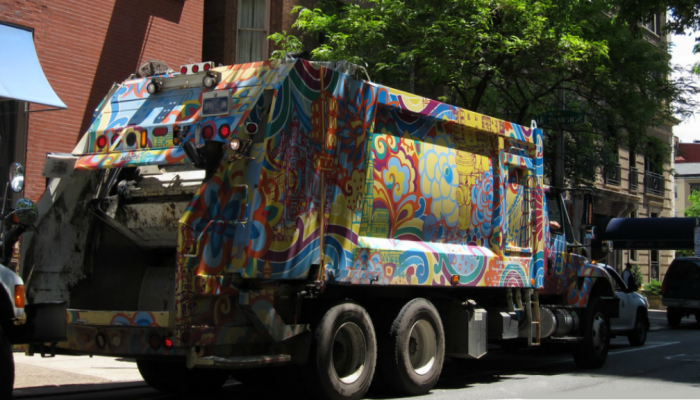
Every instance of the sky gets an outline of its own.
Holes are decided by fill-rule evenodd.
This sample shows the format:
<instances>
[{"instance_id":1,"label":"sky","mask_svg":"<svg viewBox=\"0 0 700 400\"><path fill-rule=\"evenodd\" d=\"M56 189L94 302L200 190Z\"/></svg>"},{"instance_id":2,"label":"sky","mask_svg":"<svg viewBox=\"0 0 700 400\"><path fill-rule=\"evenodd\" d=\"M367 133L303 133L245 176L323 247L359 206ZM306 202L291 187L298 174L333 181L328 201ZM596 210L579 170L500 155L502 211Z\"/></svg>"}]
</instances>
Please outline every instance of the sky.
<instances>
[{"instance_id":1,"label":"sky","mask_svg":"<svg viewBox=\"0 0 700 400\"><path fill-rule=\"evenodd\" d=\"M700 55L693 54L692 50L694 45L694 35L688 36L675 35L670 38L673 45L671 49L673 63L682 65L688 67L692 66L695 62L700 62ZM694 140L700 140L700 110L697 110L696 115L685 120L673 128L674 135L678 137L682 143L690 143ZM700 82L700 78L696 78ZM700 102L700 95L698 99Z\"/></svg>"}]
</instances>

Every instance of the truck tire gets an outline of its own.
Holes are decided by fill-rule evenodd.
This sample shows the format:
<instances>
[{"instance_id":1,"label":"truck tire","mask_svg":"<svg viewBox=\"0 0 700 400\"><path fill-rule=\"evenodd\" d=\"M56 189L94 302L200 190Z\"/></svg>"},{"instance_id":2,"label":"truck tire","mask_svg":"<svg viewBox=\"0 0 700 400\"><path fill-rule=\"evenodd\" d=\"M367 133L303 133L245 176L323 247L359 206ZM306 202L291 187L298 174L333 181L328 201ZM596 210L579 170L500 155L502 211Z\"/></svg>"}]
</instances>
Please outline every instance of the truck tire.
<instances>
[{"instance_id":1,"label":"truck tire","mask_svg":"<svg viewBox=\"0 0 700 400\"><path fill-rule=\"evenodd\" d=\"M629 343L633 346L643 346L647 338L647 333L649 324L647 315L643 310L639 310L637 313L633 331L628 335L628 339Z\"/></svg>"},{"instance_id":2,"label":"truck tire","mask_svg":"<svg viewBox=\"0 0 700 400\"><path fill-rule=\"evenodd\" d=\"M8 338L4 333L3 329L0 325L0 399L11 399L15 376L15 372L12 348Z\"/></svg>"},{"instance_id":3,"label":"truck tire","mask_svg":"<svg viewBox=\"0 0 700 400\"><path fill-rule=\"evenodd\" d=\"M161 392L171 394L202 395L209 395L218 392L228 379L229 375L229 371L213 369L188 369L185 364L184 359L180 362L172 362L160 360L137 360L137 366L140 373L146 383L153 388Z\"/></svg>"},{"instance_id":4,"label":"truck tire","mask_svg":"<svg viewBox=\"0 0 700 400\"><path fill-rule=\"evenodd\" d=\"M681 320L683 317L683 313L682 309L678 308L668 308L667 311L667 321L670 327L678 327L680 324Z\"/></svg>"},{"instance_id":5,"label":"truck tire","mask_svg":"<svg viewBox=\"0 0 700 400\"><path fill-rule=\"evenodd\" d=\"M410 301L403 306L393 320L388 328L380 332L378 359L378 377L382 382L383 387L397 394L413 396L426 394L433 388L439 379L444 361L445 346L444 329L438 312L432 303L426 299L418 298Z\"/></svg>"},{"instance_id":6,"label":"truck tire","mask_svg":"<svg viewBox=\"0 0 700 400\"><path fill-rule=\"evenodd\" d=\"M307 388L313 396L320 399L341 400L358 400L364 397L369 388L373 378L376 363L377 349L375 332L370 318L366 310L358 304L351 302L343 302L328 309L315 325L309 359L305 366L303 375Z\"/></svg>"},{"instance_id":7,"label":"truck tire","mask_svg":"<svg viewBox=\"0 0 700 400\"><path fill-rule=\"evenodd\" d=\"M573 356L576 363L580 368L598 368L603 366L607 358L610 341L610 329L609 316L604 312L603 301L598 297L592 299L589 305L585 311L582 323L583 341L574 345Z\"/></svg>"}]
</instances>

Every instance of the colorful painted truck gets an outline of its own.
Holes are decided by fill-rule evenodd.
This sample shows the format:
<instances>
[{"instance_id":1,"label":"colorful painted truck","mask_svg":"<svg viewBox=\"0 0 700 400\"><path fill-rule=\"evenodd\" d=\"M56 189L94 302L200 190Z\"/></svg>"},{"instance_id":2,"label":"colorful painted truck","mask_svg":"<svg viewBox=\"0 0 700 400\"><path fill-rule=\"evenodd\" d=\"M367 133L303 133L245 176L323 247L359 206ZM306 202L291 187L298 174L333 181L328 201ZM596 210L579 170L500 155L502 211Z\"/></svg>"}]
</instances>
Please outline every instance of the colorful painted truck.
<instances>
[{"instance_id":1,"label":"colorful painted truck","mask_svg":"<svg viewBox=\"0 0 700 400\"><path fill-rule=\"evenodd\" d=\"M480 358L490 343L537 345L545 341L570 342L578 365L600 367L608 355L610 316L617 311L611 280L604 270L587 262L572 239L572 229L560 196L543 185L542 130L518 125L369 82L339 71L340 63L324 64L297 59L292 62L265 62L215 67L213 63L185 64L180 71L132 78L114 86L94 114L93 122L72 154L48 154L45 171L52 179L40 203L35 236L25 242L24 274L31 277L26 294L31 301L68 301L67 341L60 345L74 353L134 357L146 382L164 392L218 390L229 376L286 371L299 374L318 398L361 399L373 382L404 395L427 393L439 378L445 357ZM550 221L561 227L550 231Z\"/></svg>"}]
</instances>

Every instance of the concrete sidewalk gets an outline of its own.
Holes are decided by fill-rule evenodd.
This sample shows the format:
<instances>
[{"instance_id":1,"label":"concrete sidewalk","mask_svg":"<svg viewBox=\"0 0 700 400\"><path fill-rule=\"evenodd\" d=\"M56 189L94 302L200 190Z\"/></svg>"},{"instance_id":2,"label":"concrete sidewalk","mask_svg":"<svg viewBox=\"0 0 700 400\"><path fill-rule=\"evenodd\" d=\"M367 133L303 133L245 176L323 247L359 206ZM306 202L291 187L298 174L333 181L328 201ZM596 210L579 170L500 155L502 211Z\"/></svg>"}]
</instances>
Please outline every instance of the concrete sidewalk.
<instances>
[{"instance_id":1,"label":"concrete sidewalk","mask_svg":"<svg viewBox=\"0 0 700 400\"><path fill-rule=\"evenodd\" d=\"M60 355L50 358L43 358L38 354L29 357L22 353L15 353L16 375L14 397L19 398L44 394L49 395L69 391L87 391L96 390L94 384L100 384L100 390L106 390L110 385L129 386L146 386L133 360L121 358ZM668 329L665 310L649 310L649 317L652 331Z\"/></svg>"},{"instance_id":2,"label":"concrete sidewalk","mask_svg":"<svg viewBox=\"0 0 700 400\"><path fill-rule=\"evenodd\" d=\"M95 384L99 384L99 390L105 390L114 385L124 388L130 386L146 386L133 360L119 358L60 355L43 358L38 354L27 356L22 353L15 353L15 381L13 398L17 399L31 396L54 395L67 392L79 392L96 390Z\"/></svg>"}]
</instances>

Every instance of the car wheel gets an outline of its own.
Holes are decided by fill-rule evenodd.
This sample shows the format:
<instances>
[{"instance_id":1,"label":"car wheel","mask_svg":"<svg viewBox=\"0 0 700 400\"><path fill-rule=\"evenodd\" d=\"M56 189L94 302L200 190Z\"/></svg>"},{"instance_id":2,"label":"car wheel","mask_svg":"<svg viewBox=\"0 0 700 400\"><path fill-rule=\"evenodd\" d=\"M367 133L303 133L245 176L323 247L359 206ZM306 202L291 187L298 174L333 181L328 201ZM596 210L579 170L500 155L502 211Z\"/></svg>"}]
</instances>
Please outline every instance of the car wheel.
<instances>
[{"instance_id":1,"label":"car wheel","mask_svg":"<svg viewBox=\"0 0 700 400\"><path fill-rule=\"evenodd\" d=\"M628 335L628 339L630 344L634 346L643 346L647 338L648 326L649 326L648 317L644 311L640 310L636 314L636 319L633 331Z\"/></svg>"},{"instance_id":2,"label":"car wheel","mask_svg":"<svg viewBox=\"0 0 700 400\"><path fill-rule=\"evenodd\" d=\"M575 345L573 351L574 360L580 368L598 368L603 366L607 358L610 341L610 328L609 317L604 311L603 303L601 299L597 297L590 301L589 305L586 309L584 315L582 328L583 340Z\"/></svg>"},{"instance_id":3,"label":"car wheel","mask_svg":"<svg viewBox=\"0 0 700 400\"><path fill-rule=\"evenodd\" d=\"M667 311L667 321L670 327L676 327L680 325L681 320L683 316L683 312L681 309L677 308L668 308Z\"/></svg>"}]
</instances>

